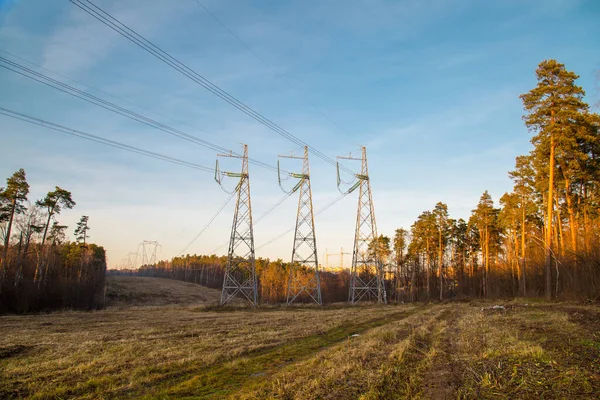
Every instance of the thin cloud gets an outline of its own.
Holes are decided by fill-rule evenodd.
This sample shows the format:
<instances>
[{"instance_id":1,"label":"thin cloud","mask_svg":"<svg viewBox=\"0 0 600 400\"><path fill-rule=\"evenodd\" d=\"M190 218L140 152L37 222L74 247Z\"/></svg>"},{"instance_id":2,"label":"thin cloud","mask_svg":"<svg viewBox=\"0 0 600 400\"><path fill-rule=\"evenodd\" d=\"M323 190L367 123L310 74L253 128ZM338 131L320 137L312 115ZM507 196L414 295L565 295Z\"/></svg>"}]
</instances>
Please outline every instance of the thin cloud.
<instances>
[{"instance_id":1,"label":"thin cloud","mask_svg":"<svg viewBox=\"0 0 600 400\"><path fill-rule=\"evenodd\" d=\"M368 148L373 149L382 148L393 139L397 140L401 138L418 138L422 140L432 140L441 136L451 135L467 127L480 126L493 117L496 112L517 101L514 90L507 88L498 91L484 94L461 104L446 108L421 114L417 119L401 127L388 129L368 142Z\"/></svg>"}]
</instances>

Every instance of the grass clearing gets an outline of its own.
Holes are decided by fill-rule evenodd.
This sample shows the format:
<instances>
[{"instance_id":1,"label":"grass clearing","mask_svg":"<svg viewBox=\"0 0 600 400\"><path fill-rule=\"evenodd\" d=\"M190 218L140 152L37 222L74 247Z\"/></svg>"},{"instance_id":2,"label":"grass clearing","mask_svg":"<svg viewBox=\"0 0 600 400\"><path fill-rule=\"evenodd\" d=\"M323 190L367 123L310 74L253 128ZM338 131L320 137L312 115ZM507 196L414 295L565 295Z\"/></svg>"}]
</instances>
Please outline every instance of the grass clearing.
<instances>
[{"instance_id":1,"label":"grass clearing","mask_svg":"<svg viewBox=\"0 0 600 400\"><path fill-rule=\"evenodd\" d=\"M107 307L155 306L182 304L212 303L217 304L220 299L220 291L208 288L192 283L160 278L129 276L109 276L106 280L106 289L105 293L106 303Z\"/></svg>"},{"instance_id":2,"label":"grass clearing","mask_svg":"<svg viewBox=\"0 0 600 400\"><path fill-rule=\"evenodd\" d=\"M518 307L507 313L485 316L474 312L461 320L462 339L457 353L468 366L465 382L459 393L464 398L592 398L600 391L600 352L596 346L599 342L596 334L569 320L569 313L560 307ZM585 307L578 307L579 312L586 312Z\"/></svg>"},{"instance_id":3,"label":"grass clearing","mask_svg":"<svg viewBox=\"0 0 600 400\"><path fill-rule=\"evenodd\" d=\"M507 302L507 312L481 312L487 303L450 303L435 305L405 305L342 307L266 307L255 310L241 307L215 308L210 304L194 301L182 290L181 304L166 306L120 306L93 312L63 312L50 314L0 317L0 398L91 398L298 399L402 399L423 398L440 399L591 398L600 392L600 328L598 307L561 304Z\"/></svg>"},{"instance_id":4,"label":"grass clearing","mask_svg":"<svg viewBox=\"0 0 600 400\"><path fill-rule=\"evenodd\" d=\"M56 397L72 397L95 398L91 388L113 397L140 395L177 384L182 380L217 363L238 362L249 354L258 354L262 351L310 337L331 337L338 329L340 336L360 328L365 322L384 321L387 316L398 315L398 308L369 307L356 309L349 313L347 309L327 310L281 310L221 312L203 311L191 306L169 307L135 307L128 309L111 309L95 312L68 312L40 315L0 317L0 351L8 356L0 359L0 394L29 396L33 398Z\"/></svg>"}]
</instances>

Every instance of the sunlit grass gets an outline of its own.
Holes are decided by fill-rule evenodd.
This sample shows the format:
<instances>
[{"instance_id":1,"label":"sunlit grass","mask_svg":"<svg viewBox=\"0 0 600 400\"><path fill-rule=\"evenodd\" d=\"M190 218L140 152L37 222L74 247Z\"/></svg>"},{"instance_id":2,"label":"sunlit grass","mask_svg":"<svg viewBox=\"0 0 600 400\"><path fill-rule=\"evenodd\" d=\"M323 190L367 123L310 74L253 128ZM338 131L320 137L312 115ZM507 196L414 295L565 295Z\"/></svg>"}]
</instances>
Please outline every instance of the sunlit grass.
<instances>
[{"instance_id":1,"label":"sunlit grass","mask_svg":"<svg viewBox=\"0 0 600 400\"><path fill-rule=\"evenodd\" d=\"M255 309L239 306L219 308L209 304L195 303L172 306L118 307L96 312L63 312L41 315L0 317L0 397L47 398L160 398L305 399L466 398L470 399L567 398L591 398L600 391L600 325L596 306L519 302L505 302L506 311L485 310L489 303L449 303L437 305L298 307L267 307ZM183 303L196 297L182 291Z\"/></svg>"}]
</instances>

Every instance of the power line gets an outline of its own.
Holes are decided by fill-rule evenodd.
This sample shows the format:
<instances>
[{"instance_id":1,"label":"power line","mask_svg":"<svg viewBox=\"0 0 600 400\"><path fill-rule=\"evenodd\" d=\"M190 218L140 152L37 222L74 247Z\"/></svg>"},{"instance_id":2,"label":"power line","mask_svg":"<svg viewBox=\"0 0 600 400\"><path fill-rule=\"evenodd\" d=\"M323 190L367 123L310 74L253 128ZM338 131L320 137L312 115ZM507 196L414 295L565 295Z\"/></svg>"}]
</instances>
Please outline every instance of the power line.
<instances>
[{"instance_id":1,"label":"power line","mask_svg":"<svg viewBox=\"0 0 600 400\"><path fill-rule=\"evenodd\" d=\"M314 214L315 217L328 209L338 202L340 201L349 194L351 193L351 191L347 191L333 200ZM265 243L260 246L259 246L255 249L258 250L278 240L287 234L293 231L294 231L295 227L292 227Z\"/></svg>"},{"instance_id":2,"label":"power line","mask_svg":"<svg viewBox=\"0 0 600 400\"><path fill-rule=\"evenodd\" d=\"M0 56L0 67L63 92L83 100L141 123L169 134L199 145L217 152L231 152L226 148L212 143L152 119L81 90L65 83L57 80ZM275 172L277 168L261 161L252 159L250 163Z\"/></svg>"},{"instance_id":3,"label":"power line","mask_svg":"<svg viewBox=\"0 0 600 400\"><path fill-rule=\"evenodd\" d=\"M256 225L263 219L272 212L278 207L287 199L293 194L296 193L293 191L289 191L291 192L287 193L269 208L255 220L253 222L254 225ZM219 246L210 252L211 254L214 253L221 248L228 244L228 242ZM235 191L232 193L236 193Z\"/></svg>"},{"instance_id":4,"label":"power line","mask_svg":"<svg viewBox=\"0 0 600 400\"><path fill-rule=\"evenodd\" d=\"M46 71L92 90L101 93L110 97L121 101L135 107L149 112L178 123L217 137L218 135L203 129L172 117L168 116L157 111L148 109L116 95L103 90L80 81L69 76L50 69L7 51L0 48L0 52L35 67Z\"/></svg>"},{"instance_id":5,"label":"power line","mask_svg":"<svg viewBox=\"0 0 600 400\"><path fill-rule=\"evenodd\" d=\"M99 7L89 0L68 0L88 14L123 36L144 50L217 96L244 113L283 137L298 145L307 146L312 153L326 162L332 165L336 166L336 161L300 139L236 98L164 51L153 43L146 39ZM353 174L352 170L344 166L339 167L345 172Z\"/></svg>"},{"instance_id":6,"label":"power line","mask_svg":"<svg viewBox=\"0 0 600 400\"><path fill-rule=\"evenodd\" d=\"M104 138L60 125L41 119L25 114L1 107L0 108L0 113L6 116L53 130L58 131L98 143L153 158L211 173L214 172L213 168L208 167L146 150Z\"/></svg>"},{"instance_id":7,"label":"power line","mask_svg":"<svg viewBox=\"0 0 600 400\"><path fill-rule=\"evenodd\" d=\"M0 61L8 65L0 64L1 67L38 82L96 105L147 125L164 131L170 134L204 146L215 151L230 151L225 148L200 139L181 131L175 129L161 123L119 106L106 100L100 98L57 80L40 73L0 56Z\"/></svg>"},{"instance_id":8,"label":"power line","mask_svg":"<svg viewBox=\"0 0 600 400\"><path fill-rule=\"evenodd\" d=\"M339 196L323 207L314 214L315 218L318 214L319 215L331 207L351 193L350 191L349 191ZM295 227L292 227L260 246L255 249L258 250L278 240L295 229ZM212 254L227 244L228 243L226 243L217 247L209 253ZM276 207L271 207L271 211L267 212L260 217L260 219L264 218L266 215L276 208ZM287 196L278 202L279 204L289 196Z\"/></svg>"},{"instance_id":9,"label":"power line","mask_svg":"<svg viewBox=\"0 0 600 400\"><path fill-rule=\"evenodd\" d=\"M253 221L254 225L258 224L259 222L260 221L273 211L295 192L290 192L288 193L287 193L274 204L266 211L262 214L255 220Z\"/></svg>"},{"instance_id":10,"label":"power line","mask_svg":"<svg viewBox=\"0 0 600 400\"><path fill-rule=\"evenodd\" d=\"M178 253L177 256L179 256L185 252L209 227L228 204L234 196L235 196L236 192L232 192L223 204L207 223L200 231L185 247L185 248Z\"/></svg>"},{"instance_id":11,"label":"power line","mask_svg":"<svg viewBox=\"0 0 600 400\"><path fill-rule=\"evenodd\" d=\"M272 66L261 57L243 40L213 13L199 0L195 0L197 4L232 36L256 58L266 66L270 71L274 75L291 88L301 97L317 112L339 131L345 134L349 138L353 140L352 136L318 107L308 98L300 94L299 90L284 76L276 71Z\"/></svg>"}]
</instances>

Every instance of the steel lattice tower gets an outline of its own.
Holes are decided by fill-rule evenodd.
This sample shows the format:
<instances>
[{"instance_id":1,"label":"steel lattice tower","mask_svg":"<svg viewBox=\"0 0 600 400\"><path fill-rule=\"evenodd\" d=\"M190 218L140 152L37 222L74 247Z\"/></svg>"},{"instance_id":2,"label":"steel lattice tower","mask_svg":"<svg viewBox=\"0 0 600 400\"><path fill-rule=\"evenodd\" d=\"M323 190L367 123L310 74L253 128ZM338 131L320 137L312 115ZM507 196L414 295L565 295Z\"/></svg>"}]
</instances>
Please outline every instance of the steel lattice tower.
<instances>
[{"instance_id":1,"label":"steel lattice tower","mask_svg":"<svg viewBox=\"0 0 600 400\"><path fill-rule=\"evenodd\" d=\"M157 253L157 248L161 246L158 241L151 241L145 240L140 244L142 247L142 265L153 265L156 263ZM136 256L136 264L137 262L137 253Z\"/></svg>"},{"instance_id":2,"label":"steel lattice tower","mask_svg":"<svg viewBox=\"0 0 600 400\"><path fill-rule=\"evenodd\" d=\"M137 263L138 255L137 251L136 253L131 252L127 254L126 263L126 268L132 270L137 268Z\"/></svg>"},{"instance_id":3,"label":"steel lattice tower","mask_svg":"<svg viewBox=\"0 0 600 400\"><path fill-rule=\"evenodd\" d=\"M362 158L343 157L337 159L358 160L362 161L361 173L354 176L359 180L350 191L359 186L359 193L351 273L349 296L349 302L354 304L362 300L369 300L381 303L387 303L385 288L383 263L377 251L378 247L373 240L378 237L367 162L366 148L362 147ZM340 183L338 166L338 185ZM374 246L370 246L373 242Z\"/></svg>"},{"instance_id":4,"label":"steel lattice tower","mask_svg":"<svg viewBox=\"0 0 600 400\"><path fill-rule=\"evenodd\" d=\"M322 305L321 289L314 221L308 154L308 147L304 146L304 153L302 157L290 155L280 158L303 159L302 174L291 173L288 175L299 180L295 187L288 193L292 193L299 190L299 195L294 238L287 289L287 305L297 300L305 299ZM279 181L281 187L281 177Z\"/></svg>"},{"instance_id":5,"label":"steel lattice tower","mask_svg":"<svg viewBox=\"0 0 600 400\"><path fill-rule=\"evenodd\" d=\"M221 185L222 176L239 178L239 182L236 187L237 197L229 245L228 256L223 284L220 304L225 305L241 294L255 307L258 303L258 296L256 270L250 190L250 185L248 169L248 147L244 145L243 157L231 154L219 154L218 157L242 158L242 164L241 173L225 172L220 172L217 158L215 174L215 180Z\"/></svg>"}]
</instances>

